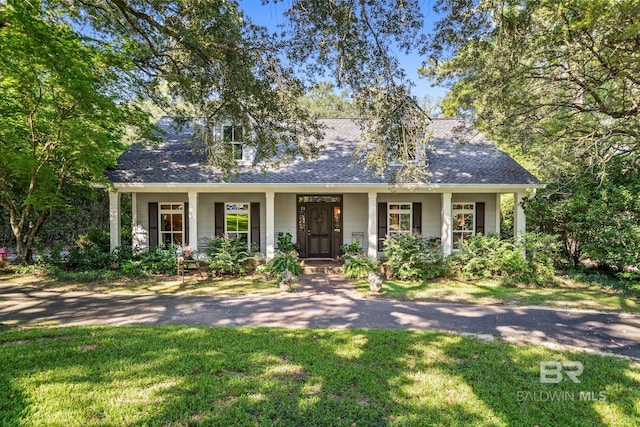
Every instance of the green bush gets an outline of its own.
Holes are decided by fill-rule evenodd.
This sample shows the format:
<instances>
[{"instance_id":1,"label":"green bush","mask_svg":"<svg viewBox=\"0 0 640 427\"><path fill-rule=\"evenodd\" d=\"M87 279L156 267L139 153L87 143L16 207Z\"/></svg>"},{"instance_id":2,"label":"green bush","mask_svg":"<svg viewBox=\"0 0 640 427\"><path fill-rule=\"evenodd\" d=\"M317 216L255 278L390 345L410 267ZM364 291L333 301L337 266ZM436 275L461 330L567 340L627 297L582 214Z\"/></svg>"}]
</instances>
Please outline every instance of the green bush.
<instances>
[{"instance_id":1,"label":"green bush","mask_svg":"<svg viewBox=\"0 0 640 427\"><path fill-rule=\"evenodd\" d=\"M355 239L352 243L348 244L343 244L340 249L343 259L346 257L362 254L362 248L359 241Z\"/></svg>"},{"instance_id":2,"label":"green bush","mask_svg":"<svg viewBox=\"0 0 640 427\"><path fill-rule=\"evenodd\" d=\"M441 276L447 272L447 265L441 253L439 241L435 240L413 235L397 235L386 239L384 246L384 253L387 260L384 265L388 267L392 277L402 280L428 280Z\"/></svg>"},{"instance_id":3,"label":"green bush","mask_svg":"<svg viewBox=\"0 0 640 427\"><path fill-rule=\"evenodd\" d=\"M226 238L216 237L210 241L207 249L207 253L209 260L210 272L216 275L227 275L238 276L246 273L246 268L244 262L249 256L246 244L239 239L231 238Z\"/></svg>"},{"instance_id":4,"label":"green bush","mask_svg":"<svg viewBox=\"0 0 640 427\"><path fill-rule=\"evenodd\" d=\"M464 242L460 251L452 257L452 263L458 274L467 279L483 279L496 278L500 279L505 283L513 283L517 282L543 285L552 283L555 272L554 264L557 259L559 251L559 239L554 236L550 236L537 233L530 233L522 237L521 245L515 245L512 239L502 239L497 235L476 235Z\"/></svg>"},{"instance_id":5,"label":"green bush","mask_svg":"<svg viewBox=\"0 0 640 427\"><path fill-rule=\"evenodd\" d=\"M159 247L152 247L135 256L129 261L125 261L122 265L122 269L134 275L140 275L141 273L152 274L177 274L177 256L176 249L172 246L165 248Z\"/></svg>"},{"instance_id":6,"label":"green bush","mask_svg":"<svg viewBox=\"0 0 640 427\"><path fill-rule=\"evenodd\" d=\"M369 258L363 255L354 255L345 258L344 271L346 276L350 278L367 278L368 273L377 272L378 261L374 259Z\"/></svg>"},{"instance_id":7,"label":"green bush","mask_svg":"<svg viewBox=\"0 0 640 427\"><path fill-rule=\"evenodd\" d=\"M277 237L277 247L279 252L287 253L293 251L297 249L297 244L292 243L292 234L288 233L279 233Z\"/></svg>"},{"instance_id":8,"label":"green bush","mask_svg":"<svg viewBox=\"0 0 640 427\"><path fill-rule=\"evenodd\" d=\"M298 253L294 250L287 252L277 251L273 259L269 260L266 265L267 269L272 275L279 276L287 270L295 276L302 274L303 270L299 262Z\"/></svg>"},{"instance_id":9,"label":"green bush","mask_svg":"<svg viewBox=\"0 0 640 427\"><path fill-rule=\"evenodd\" d=\"M103 251L100 247L92 245L84 248L76 247L71 248L71 249L66 257L64 257L65 263L65 269L77 271L88 271L104 269L110 269L116 258L112 253Z\"/></svg>"},{"instance_id":10,"label":"green bush","mask_svg":"<svg viewBox=\"0 0 640 427\"><path fill-rule=\"evenodd\" d=\"M459 252L454 255L454 263L457 268L457 272L463 277L467 279L486 279L499 277L512 276L520 272L524 267L526 261L522 255L522 250L514 245L511 239L502 239L497 235L491 234L487 236L478 234L466 240L462 244Z\"/></svg>"}]
</instances>

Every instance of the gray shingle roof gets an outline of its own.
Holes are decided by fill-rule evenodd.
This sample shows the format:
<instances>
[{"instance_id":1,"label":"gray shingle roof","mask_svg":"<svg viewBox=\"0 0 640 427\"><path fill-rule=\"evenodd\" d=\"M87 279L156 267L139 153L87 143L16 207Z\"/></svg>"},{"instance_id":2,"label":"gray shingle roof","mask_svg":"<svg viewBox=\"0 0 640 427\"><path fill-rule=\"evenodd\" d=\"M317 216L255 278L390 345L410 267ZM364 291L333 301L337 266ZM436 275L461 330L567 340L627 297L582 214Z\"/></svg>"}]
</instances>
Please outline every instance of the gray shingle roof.
<instances>
[{"instance_id":1,"label":"gray shingle roof","mask_svg":"<svg viewBox=\"0 0 640 427\"><path fill-rule=\"evenodd\" d=\"M431 144L434 150L428 153L429 170L432 174L430 181L434 184L503 184L534 185L540 183L535 177L478 132L472 129L463 134L459 132L462 122L455 119L435 119L431 125L433 131ZM321 184L387 184L388 178L375 176L371 170L365 172L363 164L354 164L353 151L361 143L359 127L351 119L324 119L326 128L323 148L316 159L307 161L300 159L265 173L254 167L242 167L240 175L232 178L231 182L264 184L277 183ZM134 145L119 157L117 167L106 172L108 177L113 183L220 183L221 175L209 167L203 166L204 154L195 149L189 138L191 132L188 128L181 131L173 129L171 118L162 118L157 125L168 133L162 137L166 142L156 145Z\"/></svg>"}]
</instances>

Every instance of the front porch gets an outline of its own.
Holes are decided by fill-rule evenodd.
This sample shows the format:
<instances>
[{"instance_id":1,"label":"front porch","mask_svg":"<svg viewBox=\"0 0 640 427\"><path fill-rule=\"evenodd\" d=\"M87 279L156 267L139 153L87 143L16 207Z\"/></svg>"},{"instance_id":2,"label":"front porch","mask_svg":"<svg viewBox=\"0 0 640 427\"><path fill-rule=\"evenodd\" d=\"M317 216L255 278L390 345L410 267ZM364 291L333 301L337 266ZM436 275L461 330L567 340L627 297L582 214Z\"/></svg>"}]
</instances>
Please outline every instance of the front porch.
<instances>
[{"instance_id":1,"label":"front porch","mask_svg":"<svg viewBox=\"0 0 640 427\"><path fill-rule=\"evenodd\" d=\"M277 235L289 233L300 247L301 257L311 259L334 259L339 256L340 245L358 240L369 257L376 258L381 254L383 241L386 235L412 233L441 240L444 255L450 255L462 240L476 233L487 234L500 231L500 197L507 192L514 194L514 235L525 233L525 215L520 203L525 196L525 189L483 188L440 191L429 189L422 191L387 192L374 189L327 192L326 188L307 191L284 190L278 191L257 191L256 186L248 188L195 188L172 189L118 188L110 193L110 232L112 249L121 245L121 193L131 193L132 243L134 247L143 248L165 244L186 245L203 250L208 239L217 236L237 237L246 241L248 247L264 254L267 259L272 258L277 250Z\"/></svg>"}]
</instances>

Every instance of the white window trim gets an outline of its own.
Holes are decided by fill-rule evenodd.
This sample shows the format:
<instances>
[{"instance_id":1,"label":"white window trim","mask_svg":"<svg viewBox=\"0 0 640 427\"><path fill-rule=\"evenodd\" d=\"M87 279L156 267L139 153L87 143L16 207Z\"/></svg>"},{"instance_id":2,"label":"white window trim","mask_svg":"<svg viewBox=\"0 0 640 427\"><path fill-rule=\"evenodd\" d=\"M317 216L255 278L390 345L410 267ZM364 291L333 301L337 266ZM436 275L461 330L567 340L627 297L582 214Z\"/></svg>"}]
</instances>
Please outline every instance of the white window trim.
<instances>
[{"instance_id":1,"label":"white window trim","mask_svg":"<svg viewBox=\"0 0 640 427\"><path fill-rule=\"evenodd\" d=\"M226 122L221 125L220 130L220 136L224 141L224 131L226 127L231 127L233 136L232 140L227 142L233 145L240 145L242 152L242 158L233 160L240 165L251 165L253 161L255 155L255 151L253 148L247 147L244 141L244 137L247 130L241 126L237 126L230 122ZM243 140L235 140L235 128L242 128Z\"/></svg>"},{"instance_id":2,"label":"white window trim","mask_svg":"<svg viewBox=\"0 0 640 427\"><path fill-rule=\"evenodd\" d=\"M411 235L413 232L413 202L405 202L387 202L387 233L389 236L396 235ZM401 214L406 214L408 212L410 217L409 221L410 229L407 231L394 231L394 234L391 234L390 223L391 215L392 213ZM392 210L390 205L409 205L409 209L407 210L396 209Z\"/></svg>"},{"instance_id":3,"label":"white window trim","mask_svg":"<svg viewBox=\"0 0 640 427\"><path fill-rule=\"evenodd\" d=\"M473 223L471 232L471 236L475 236L476 232L476 223L477 219L476 210L476 202L464 201L453 201L451 204L451 212L452 222L451 220L452 227L451 232L452 238L455 234L463 232L463 234L469 234L469 230L457 230L453 228L454 223L453 219L456 214L460 214L471 213L473 216ZM473 205L473 209L455 209L454 206L458 204L465 205L469 204ZM456 252L461 250L454 247L455 243L455 237L452 240L452 251Z\"/></svg>"},{"instance_id":4,"label":"white window trim","mask_svg":"<svg viewBox=\"0 0 640 427\"><path fill-rule=\"evenodd\" d=\"M247 232L230 231L233 233L239 234L240 233L247 234L247 240L248 250L251 251L251 202L224 202L224 232L225 238L229 238L229 232L227 229L227 215L229 212L238 213L246 213L248 218L247 223ZM228 211L228 205L246 205L249 207L245 210Z\"/></svg>"},{"instance_id":5,"label":"white window trim","mask_svg":"<svg viewBox=\"0 0 640 427\"><path fill-rule=\"evenodd\" d=\"M163 246L164 244L163 234L177 234L173 231L162 231L162 213L169 213L171 214L180 212L182 215L182 240L180 246L184 246L186 237L185 232L186 234L185 225L186 225L185 218L187 213L185 213L185 202L158 202L158 243ZM175 211L172 209L162 209L162 205L182 205L182 211Z\"/></svg>"}]
</instances>

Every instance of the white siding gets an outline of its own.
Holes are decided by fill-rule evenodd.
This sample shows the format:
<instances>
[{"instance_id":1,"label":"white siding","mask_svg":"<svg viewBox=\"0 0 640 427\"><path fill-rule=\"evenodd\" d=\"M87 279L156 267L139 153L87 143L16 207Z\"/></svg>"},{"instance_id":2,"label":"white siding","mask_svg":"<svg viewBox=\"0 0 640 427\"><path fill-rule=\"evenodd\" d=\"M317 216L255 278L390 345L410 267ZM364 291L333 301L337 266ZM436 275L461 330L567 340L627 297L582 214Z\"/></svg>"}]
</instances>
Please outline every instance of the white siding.
<instances>
[{"instance_id":1,"label":"white siding","mask_svg":"<svg viewBox=\"0 0 640 427\"><path fill-rule=\"evenodd\" d=\"M364 238L360 242L365 254L367 252L368 244L367 238L368 218L368 194L343 194L343 244L353 243L354 238L353 233L363 233Z\"/></svg>"},{"instance_id":2,"label":"white siding","mask_svg":"<svg viewBox=\"0 0 640 427\"><path fill-rule=\"evenodd\" d=\"M296 194L288 193L276 193L274 201L275 209L274 227L276 239L276 246L278 233L290 233L292 236L292 241L297 242L296 215Z\"/></svg>"}]
</instances>

